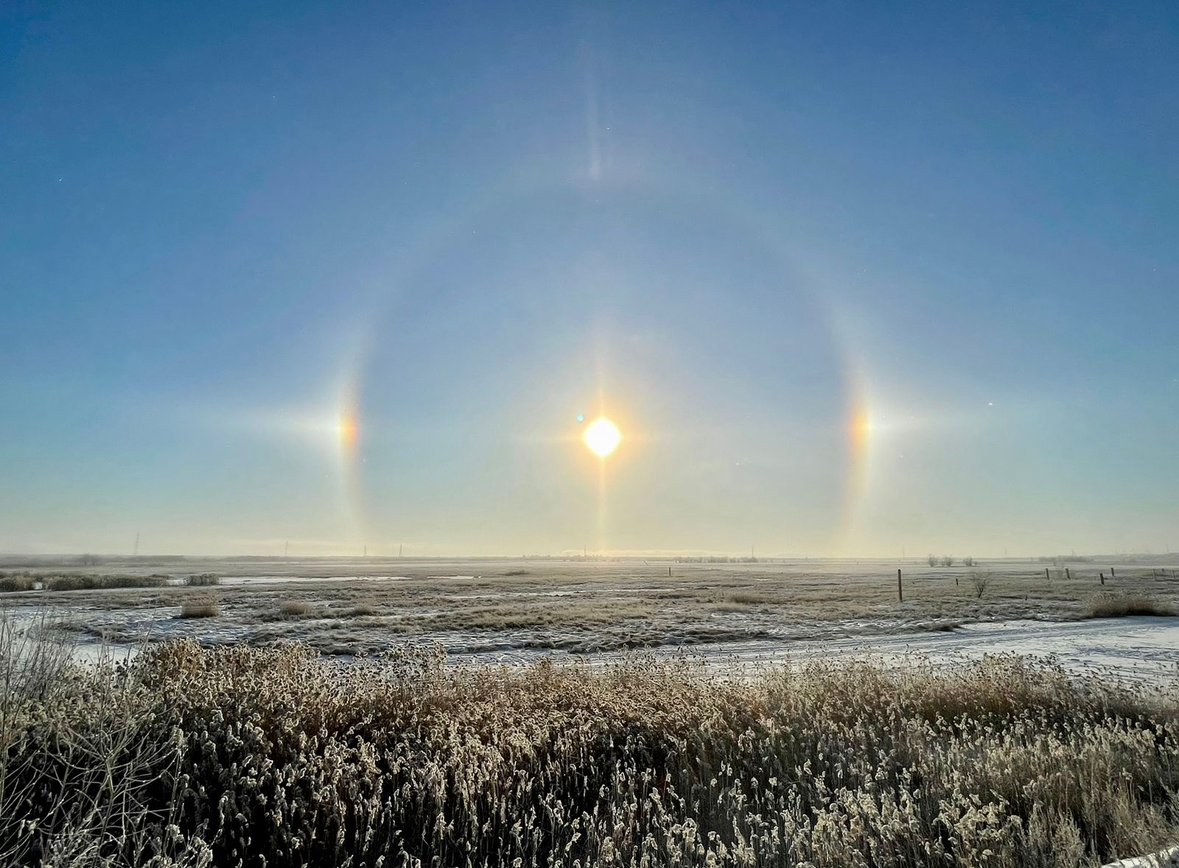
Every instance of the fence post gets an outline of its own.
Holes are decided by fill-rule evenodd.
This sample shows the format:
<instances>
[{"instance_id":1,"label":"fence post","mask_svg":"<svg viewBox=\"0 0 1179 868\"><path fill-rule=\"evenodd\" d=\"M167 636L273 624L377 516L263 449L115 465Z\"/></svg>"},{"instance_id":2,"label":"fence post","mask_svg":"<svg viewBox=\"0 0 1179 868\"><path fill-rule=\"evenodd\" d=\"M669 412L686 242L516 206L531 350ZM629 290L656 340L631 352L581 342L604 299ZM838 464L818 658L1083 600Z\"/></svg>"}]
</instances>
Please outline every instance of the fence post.
<instances>
[{"instance_id":1,"label":"fence post","mask_svg":"<svg viewBox=\"0 0 1179 868\"><path fill-rule=\"evenodd\" d=\"M899 568L897 571L897 581L898 601L903 603L902 571Z\"/></svg>"},{"instance_id":2,"label":"fence post","mask_svg":"<svg viewBox=\"0 0 1179 868\"><path fill-rule=\"evenodd\" d=\"M1045 567L1045 572L1046 580L1048 581L1052 580L1050 578L1049 569Z\"/></svg>"},{"instance_id":3,"label":"fence post","mask_svg":"<svg viewBox=\"0 0 1179 868\"><path fill-rule=\"evenodd\" d=\"M1070 580L1071 582L1071 575L1070 568L1066 567L1066 579Z\"/></svg>"},{"instance_id":4,"label":"fence post","mask_svg":"<svg viewBox=\"0 0 1179 868\"><path fill-rule=\"evenodd\" d=\"M1102 571L1100 574L1100 580L1102 585L1106 584L1105 583L1104 574Z\"/></svg>"},{"instance_id":5,"label":"fence post","mask_svg":"<svg viewBox=\"0 0 1179 868\"><path fill-rule=\"evenodd\" d=\"M1116 573L1115 569L1111 566L1111 577L1112 579L1116 579Z\"/></svg>"}]
</instances>

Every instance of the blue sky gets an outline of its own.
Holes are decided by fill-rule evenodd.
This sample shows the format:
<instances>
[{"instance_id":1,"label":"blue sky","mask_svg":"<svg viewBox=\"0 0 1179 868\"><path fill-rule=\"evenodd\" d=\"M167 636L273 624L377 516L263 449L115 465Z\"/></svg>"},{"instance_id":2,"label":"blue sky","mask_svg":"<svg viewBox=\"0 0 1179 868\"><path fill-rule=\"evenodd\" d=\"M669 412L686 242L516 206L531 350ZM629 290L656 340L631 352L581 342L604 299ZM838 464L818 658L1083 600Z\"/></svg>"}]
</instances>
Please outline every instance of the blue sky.
<instances>
[{"instance_id":1,"label":"blue sky","mask_svg":"<svg viewBox=\"0 0 1179 868\"><path fill-rule=\"evenodd\" d=\"M137 531L144 553L293 553L540 554L582 549L830 555L975 554L1137 551L1179 547L1179 343L1179 9L1173 3L962 4L229 4L218 6L12 3L0 15L0 552L129 551ZM602 463L579 442L578 413L617 420L624 444ZM360 439L343 443L340 423L354 418Z\"/></svg>"}]
</instances>

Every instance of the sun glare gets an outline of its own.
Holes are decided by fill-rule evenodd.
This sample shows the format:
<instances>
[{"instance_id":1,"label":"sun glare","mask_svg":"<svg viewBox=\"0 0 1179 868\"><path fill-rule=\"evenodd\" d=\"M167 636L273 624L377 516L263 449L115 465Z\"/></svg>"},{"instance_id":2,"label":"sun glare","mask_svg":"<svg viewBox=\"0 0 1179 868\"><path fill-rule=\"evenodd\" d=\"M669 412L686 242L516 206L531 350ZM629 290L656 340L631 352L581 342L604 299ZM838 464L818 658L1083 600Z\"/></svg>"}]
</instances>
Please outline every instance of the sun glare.
<instances>
[{"instance_id":1,"label":"sun glare","mask_svg":"<svg viewBox=\"0 0 1179 868\"><path fill-rule=\"evenodd\" d=\"M583 439L587 447L600 457L605 458L613 452L622 440L622 436L618 428L608 419L602 417L593 422L585 432Z\"/></svg>"}]
</instances>

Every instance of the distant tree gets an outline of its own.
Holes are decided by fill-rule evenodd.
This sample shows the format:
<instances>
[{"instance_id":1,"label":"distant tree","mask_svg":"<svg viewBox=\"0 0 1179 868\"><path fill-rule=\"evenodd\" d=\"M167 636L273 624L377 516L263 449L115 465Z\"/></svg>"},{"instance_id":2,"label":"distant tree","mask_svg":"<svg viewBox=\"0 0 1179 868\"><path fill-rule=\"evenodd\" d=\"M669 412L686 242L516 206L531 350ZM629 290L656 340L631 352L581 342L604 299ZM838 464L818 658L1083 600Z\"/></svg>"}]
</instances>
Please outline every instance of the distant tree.
<instances>
[{"instance_id":1,"label":"distant tree","mask_svg":"<svg viewBox=\"0 0 1179 868\"><path fill-rule=\"evenodd\" d=\"M964 566L969 567L974 567L974 559L971 555L963 558L963 562Z\"/></svg>"},{"instance_id":2,"label":"distant tree","mask_svg":"<svg viewBox=\"0 0 1179 868\"><path fill-rule=\"evenodd\" d=\"M944 567L949 567L953 566L955 562L955 558L951 555L947 555L942 558L941 563Z\"/></svg>"},{"instance_id":3,"label":"distant tree","mask_svg":"<svg viewBox=\"0 0 1179 868\"><path fill-rule=\"evenodd\" d=\"M928 557L928 563L930 567L935 567L938 563L938 559L935 555L931 554Z\"/></svg>"}]
</instances>

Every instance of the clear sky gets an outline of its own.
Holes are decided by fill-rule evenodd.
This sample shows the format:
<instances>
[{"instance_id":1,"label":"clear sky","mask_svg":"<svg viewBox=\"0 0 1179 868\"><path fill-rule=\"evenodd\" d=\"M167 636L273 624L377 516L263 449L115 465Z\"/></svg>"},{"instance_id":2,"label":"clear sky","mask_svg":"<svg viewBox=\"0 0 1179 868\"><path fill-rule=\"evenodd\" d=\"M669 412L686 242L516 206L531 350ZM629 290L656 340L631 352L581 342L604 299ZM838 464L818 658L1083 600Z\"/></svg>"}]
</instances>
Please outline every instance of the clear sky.
<instances>
[{"instance_id":1,"label":"clear sky","mask_svg":"<svg viewBox=\"0 0 1179 868\"><path fill-rule=\"evenodd\" d=\"M0 6L0 552L129 552L139 531L141 553L313 553L514 554L589 550L803 555L1048 554L1179 549L1179 6L1172 2L1103 3L333 4L29 3ZM599 461L579 438L602 412L623 431L618 451Z\"/></svg>"}]
</instances>

